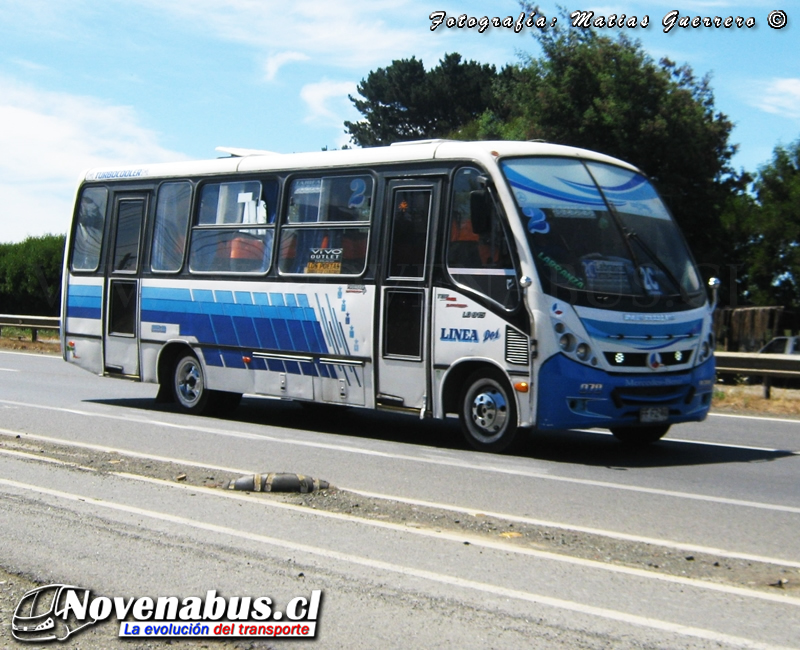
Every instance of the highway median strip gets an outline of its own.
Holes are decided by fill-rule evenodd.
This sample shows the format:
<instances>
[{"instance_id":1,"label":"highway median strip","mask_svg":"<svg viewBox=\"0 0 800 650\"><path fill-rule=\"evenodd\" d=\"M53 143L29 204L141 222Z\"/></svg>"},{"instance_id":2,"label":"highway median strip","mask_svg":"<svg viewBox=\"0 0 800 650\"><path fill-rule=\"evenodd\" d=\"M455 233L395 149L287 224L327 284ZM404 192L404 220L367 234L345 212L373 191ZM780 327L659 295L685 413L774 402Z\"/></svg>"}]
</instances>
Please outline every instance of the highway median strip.
<instances>
[{"instance_id":1,"label":"highway median strip","mask_svg":"<svg viewBox=\"0 0 800 650\"><path fill-rule=\"evenodd\" d=\"M288 493L241 491L239 498L264 499L273 507L284 507L402 530L445 537L463 542L518 552L573 559L578 562L618 567L634 571L738 589L785 597L800 589L800 564L769 558L742 558L720 549L705 549L688 544L683 547L675 542L649 543L547 522L531 523L531 519L487 513L329 487L323 489L321 483L316 491ZM168 484L186 489L204 489L222 496L236 497L237 492L225 488L243 477L255 485L255 475L235 478L245 472L237 469L214 467L77 443L59 444L23 434L13 437L6 429L0 451L38 461L63 463L73 468ZM795 603L800 605L800 599L790 598Z\"/></svg>"}]
</instances>

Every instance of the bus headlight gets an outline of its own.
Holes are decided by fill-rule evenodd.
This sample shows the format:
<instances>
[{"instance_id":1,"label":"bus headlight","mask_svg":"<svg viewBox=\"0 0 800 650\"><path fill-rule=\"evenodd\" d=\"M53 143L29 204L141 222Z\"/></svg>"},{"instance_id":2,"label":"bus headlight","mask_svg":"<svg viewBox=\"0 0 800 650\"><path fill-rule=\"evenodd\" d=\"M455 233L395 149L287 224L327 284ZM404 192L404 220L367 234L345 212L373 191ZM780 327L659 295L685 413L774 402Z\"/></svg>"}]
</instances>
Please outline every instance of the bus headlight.
<instances>
[{"instance_id":1,"label":"bus headlight","mask_svg":"<svg viewBox=\"0 0 800 650\"><path fill-rule=\"evenodd\" d=\"M574 360L589 365L596 366L598 362L590 345L581 337L573 333L568 325L559 320L554 319L552 324L560 350Z\"/></svg>"},{"instance_id":2,"label":"bus headlight","mask_svg":"<svg viewBox=\"0 0 800 650\"><path fill-rule=\"evenodd\" d=\"M559 345L563 351L567 352L571 352L575 348L576 340L574 336L570 333L564 333L559 339Z\"/></svg>"},{"instance_id":3,"label":"bus headlight","mask_svg":"<svg viewBox=\"0 0 800 650\"><path fill-rule=\"evenodd\" d=\"M711 332L706 339L700 346L697 357L697 364L702 363L712 356L715 346L715 337Z\"/></svg>"}]
</instances>

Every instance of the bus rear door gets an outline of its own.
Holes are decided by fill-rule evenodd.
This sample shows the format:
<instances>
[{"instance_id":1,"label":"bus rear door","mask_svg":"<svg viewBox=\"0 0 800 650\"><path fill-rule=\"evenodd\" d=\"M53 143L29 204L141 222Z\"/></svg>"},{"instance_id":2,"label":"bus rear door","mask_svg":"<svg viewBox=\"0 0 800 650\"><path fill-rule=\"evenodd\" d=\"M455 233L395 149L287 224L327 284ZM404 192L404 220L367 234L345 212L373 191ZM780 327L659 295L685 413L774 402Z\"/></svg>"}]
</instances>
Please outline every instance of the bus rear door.
<instances>
[{"instance_id":1,"label":"bus rear door","mask_svg":"<svg viewBox=\"0 0 800 650\"><path fill-rule=\"evenodd\" d=\"M104 339L104 369L106 373L130 377L139 377L139 343L138 328L139 276L141 252L141 235L148 204L148 193L126 193L115 195L112 218L112 236L113 248L108 258L108 272L106 277Z\"/></svg>"}]
</instances>

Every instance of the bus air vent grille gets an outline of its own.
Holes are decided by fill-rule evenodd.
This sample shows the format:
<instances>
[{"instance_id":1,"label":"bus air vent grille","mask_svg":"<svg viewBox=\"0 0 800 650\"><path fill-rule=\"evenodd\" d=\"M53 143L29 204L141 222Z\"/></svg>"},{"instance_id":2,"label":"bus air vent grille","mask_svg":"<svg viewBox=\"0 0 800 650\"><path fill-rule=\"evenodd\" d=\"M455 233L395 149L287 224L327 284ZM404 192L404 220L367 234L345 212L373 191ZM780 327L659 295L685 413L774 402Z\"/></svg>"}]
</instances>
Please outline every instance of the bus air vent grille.
<instances>
[{"instance_id":1,"label":"bus air vent grille","mask_svg":"<svg viewBox=\"0 0 800 650\"><path fill-rule=\"evenodd\" d=\"M529 365L530 361L528 337L507 325L506 329L505 348L505 358L508 363L519 365Z\"/></svg>"}]
</instances>

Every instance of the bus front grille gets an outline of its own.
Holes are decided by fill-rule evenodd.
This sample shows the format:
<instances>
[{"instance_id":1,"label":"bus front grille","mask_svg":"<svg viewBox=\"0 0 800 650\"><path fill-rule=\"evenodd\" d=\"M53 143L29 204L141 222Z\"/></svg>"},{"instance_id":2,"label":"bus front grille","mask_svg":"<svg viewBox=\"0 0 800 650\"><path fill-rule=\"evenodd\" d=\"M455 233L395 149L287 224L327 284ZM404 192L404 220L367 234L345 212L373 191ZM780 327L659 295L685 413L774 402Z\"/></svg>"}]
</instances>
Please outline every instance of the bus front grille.
<instances>
[{"instance_id":1,"label":"bus front grille","mask_svg":"<svg viewBox=\"0 0 800 650\"><path fill-rule=\"evenodd\" d=\"M679 384L677 385L658 386L616 387L611 394L612 400L617 407L649 405L657 404L666 406L680 404L681 402L689 403L694 394L694 390L689 384Z\"/></svg>"}]
</instances>

